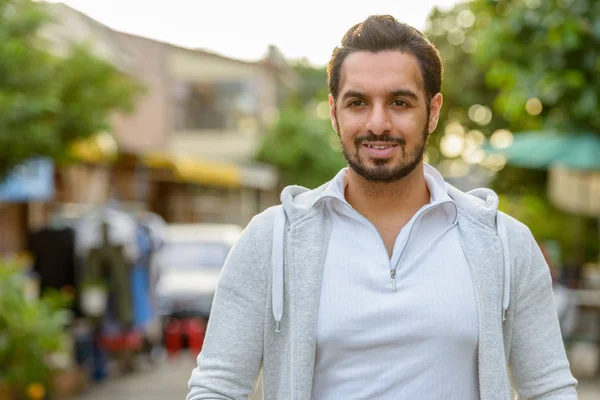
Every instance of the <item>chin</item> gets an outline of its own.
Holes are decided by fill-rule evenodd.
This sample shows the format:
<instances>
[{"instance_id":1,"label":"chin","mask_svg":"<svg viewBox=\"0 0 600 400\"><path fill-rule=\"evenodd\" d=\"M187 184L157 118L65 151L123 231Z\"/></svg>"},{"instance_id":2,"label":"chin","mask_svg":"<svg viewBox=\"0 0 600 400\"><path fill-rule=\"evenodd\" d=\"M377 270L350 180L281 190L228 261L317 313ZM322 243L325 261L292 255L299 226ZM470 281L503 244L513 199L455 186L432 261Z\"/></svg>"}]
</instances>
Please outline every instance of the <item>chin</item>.
<instances>
[{"instance_id":1,"label":"chin","mask_svg":"<svg viewBox=\"0 0 600 400\"><path fill-rule=\"evenodd\" d=\"M410 175L418 166L421 162L423 158L419 158L408 163L404 162L399 162L394 164L389 160L379 160L376 162L370 162L366 165L363 163L349 163L350 168L357 174L369 182L380 183L391 183L399 181Z\"/></svg>"}]
</instances>

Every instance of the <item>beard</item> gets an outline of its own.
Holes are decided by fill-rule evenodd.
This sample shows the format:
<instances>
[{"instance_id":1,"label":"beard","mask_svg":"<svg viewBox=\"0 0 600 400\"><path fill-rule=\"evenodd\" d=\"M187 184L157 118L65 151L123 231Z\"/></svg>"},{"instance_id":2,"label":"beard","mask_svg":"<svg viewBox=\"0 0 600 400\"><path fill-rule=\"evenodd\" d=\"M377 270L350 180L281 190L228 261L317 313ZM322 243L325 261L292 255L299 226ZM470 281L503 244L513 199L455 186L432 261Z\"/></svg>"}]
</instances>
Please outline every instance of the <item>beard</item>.
<instances>
[{"instance_id":1,"label":"beard","mask_svg":"<svg viewBox=\"0 0 600 400\"><path fill-rule=\"evenodd\" d=\"M372 133L355 137L353 144L353 148L345 146L341 139L339 125L336 118L336 126L343 155L351 169L369 182L388 183L396 182L404 178L417 168L422 161L426 148L429 135L428 126L428 122L426 122L425 126L421 135L421 140L412 152L407 152L406 141L403 137L393 137L388 134L376 135ZM385 142L392 143L400 147L402 154L400 161L393 159L381 159L371 160L371 166L368 161L360 157L359 151L364 142L370 141ZM429 120L429 113L427 113L426 121L430 121Z\"/></svg>"}]
</instances>

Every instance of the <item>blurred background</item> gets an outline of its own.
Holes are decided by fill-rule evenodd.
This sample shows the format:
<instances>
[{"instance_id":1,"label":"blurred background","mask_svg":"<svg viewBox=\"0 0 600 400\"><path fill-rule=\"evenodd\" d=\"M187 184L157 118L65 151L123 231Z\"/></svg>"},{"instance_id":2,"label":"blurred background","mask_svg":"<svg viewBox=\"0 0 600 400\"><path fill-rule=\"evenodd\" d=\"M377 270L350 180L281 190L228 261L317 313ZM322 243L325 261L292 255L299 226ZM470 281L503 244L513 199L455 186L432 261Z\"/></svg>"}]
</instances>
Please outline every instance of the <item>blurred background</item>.
<instances>
[{"instance_id":1,"label":"blurred background","mask_svg":"<svg viewBox=\"0 0 600 400\"><path fill-rule=\"evenodd\" d=\"M76 0L59 2L0 0L0 399L82 399L183 398L195 356L200 351L214 291L224 259L243 228L254 215L279 202L280 189L291 183L313 188L332 178L345 164L328 115L326 68L331 52L348 28L371 14L391 14L423 31L440 50L444 63L444 105L437 132L431 136L426 158L450 183L464 190L489 186L501 196L500 208L528 225L545 254L554 280L556 306L573 371L580 380L580 399L600 397L600 2L593 0L435 0L412 2L371 1L363 5L307 1L291 4L273 1L233 2L110 0Z\"/></svg>"}]
</instances>

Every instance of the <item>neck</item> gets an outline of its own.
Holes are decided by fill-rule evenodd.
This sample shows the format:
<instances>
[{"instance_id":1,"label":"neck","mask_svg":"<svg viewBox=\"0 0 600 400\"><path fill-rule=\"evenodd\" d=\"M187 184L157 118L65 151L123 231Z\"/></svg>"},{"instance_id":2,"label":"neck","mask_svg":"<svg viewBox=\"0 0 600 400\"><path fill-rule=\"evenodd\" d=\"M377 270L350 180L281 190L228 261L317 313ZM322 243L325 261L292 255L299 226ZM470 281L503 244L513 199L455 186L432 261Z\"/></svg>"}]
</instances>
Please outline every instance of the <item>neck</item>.
<instances>
[{"instance_id":1,"label":"neck","mask_svg":"<svg viewBox=\"0 0 600 400\"><path fill-rule=\"evenodd\" d=\"M388 183L372 182L367 180L349 168L347 178L348 179L345 194L346 200L354 209L372 221L390 218L408 221L419 209L430 201L430 194L424 178L423 163L421 163L408 175L397 181Z\"/></svg>"}]
</instances>

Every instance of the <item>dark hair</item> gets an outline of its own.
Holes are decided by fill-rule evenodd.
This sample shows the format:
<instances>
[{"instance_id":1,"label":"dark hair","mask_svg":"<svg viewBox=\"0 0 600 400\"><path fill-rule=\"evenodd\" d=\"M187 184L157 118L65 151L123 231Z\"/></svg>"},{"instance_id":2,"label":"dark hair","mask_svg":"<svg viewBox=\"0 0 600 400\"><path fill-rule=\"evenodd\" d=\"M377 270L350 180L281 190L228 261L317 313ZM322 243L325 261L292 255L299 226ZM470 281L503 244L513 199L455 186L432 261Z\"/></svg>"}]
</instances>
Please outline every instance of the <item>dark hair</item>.
<instances>
[{"instance_id":1,"label":"dark hair","mask_svg":"<svg viewBox=\"0 0 600 400\"><path fill-rule=\"evenodd\" d=\"M418 30L404 23L400 22L390 15L372 15L362 22L355 25L347 31L342 40L341 45L336 47L333 51L327 70L329 90L333 97L337 99L340 87L340 78L343 62L350 53L366 51L375 53L390 50L395 50L412 54L418 61L424 82L427 105L433 96L441 91L442 71L442 62L438 51L432 43Z\"/></svg>"}]
</instances>

